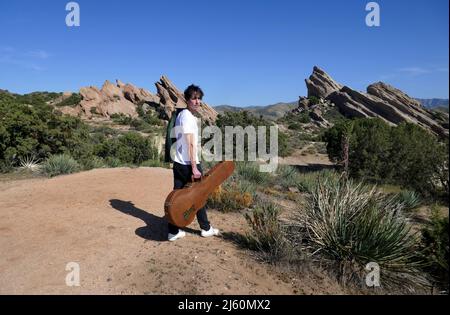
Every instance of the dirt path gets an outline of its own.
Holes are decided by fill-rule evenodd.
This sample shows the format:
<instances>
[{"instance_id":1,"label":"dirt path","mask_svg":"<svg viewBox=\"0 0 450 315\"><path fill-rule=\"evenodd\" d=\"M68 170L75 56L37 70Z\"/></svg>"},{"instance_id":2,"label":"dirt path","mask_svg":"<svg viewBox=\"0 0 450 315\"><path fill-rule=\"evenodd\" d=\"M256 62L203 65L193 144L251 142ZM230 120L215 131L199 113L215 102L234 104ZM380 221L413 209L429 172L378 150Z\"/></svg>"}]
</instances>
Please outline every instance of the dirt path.
<instances>
[{"instance_id":1,"label":"dirt path","mask_svg":"<svg viewBox=\"0 0 450 315\"><path fill-rule=\"evenodd\" d=\"M186 238L173 243L166 241L167 230L163 215L163 203L172 186L171 170L159 168L118 169L102 169L49 179L34 179L0 183L0 281L0 294L278 294L311 293L322 290L327 284L317 286L312 279L304 291L294 290L291 282L276 275L266 265L260 264L231 242L219 237L204 239L198 233L199 228L196 222L191 225ZM241 214L225 214L211 210L209 214L211 222L222 231L243 233L247 227ZM80 286L67 287L65 280L68 273L65 268L70 261L80 265Z\"/></svg>"}]
</instances>

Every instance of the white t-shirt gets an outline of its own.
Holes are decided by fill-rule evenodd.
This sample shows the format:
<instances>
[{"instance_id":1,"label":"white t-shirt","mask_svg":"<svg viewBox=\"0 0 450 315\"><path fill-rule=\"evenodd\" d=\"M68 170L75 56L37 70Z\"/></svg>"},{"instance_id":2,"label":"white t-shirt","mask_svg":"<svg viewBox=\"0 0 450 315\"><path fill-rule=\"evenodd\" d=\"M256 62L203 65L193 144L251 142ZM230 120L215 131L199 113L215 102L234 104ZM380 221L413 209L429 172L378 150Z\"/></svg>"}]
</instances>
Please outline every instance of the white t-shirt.
<instances>
[{"instance_id":1,"label":"white t-shirt","mask_svg":"<svg viewBox=\"0 0 450 315\"><path fill-rule=\"evenodd\" d=\"M185 165L191 165L189 154L189 149L187 141L187 134L193 134L194 144L197 144L196 153L196 164L199 164L199 157L198 126L198 119L187 109L181 112L177 117L174 128L176 139L176 150L174 158L175 162Z\"/></svg>"}]
</instances>

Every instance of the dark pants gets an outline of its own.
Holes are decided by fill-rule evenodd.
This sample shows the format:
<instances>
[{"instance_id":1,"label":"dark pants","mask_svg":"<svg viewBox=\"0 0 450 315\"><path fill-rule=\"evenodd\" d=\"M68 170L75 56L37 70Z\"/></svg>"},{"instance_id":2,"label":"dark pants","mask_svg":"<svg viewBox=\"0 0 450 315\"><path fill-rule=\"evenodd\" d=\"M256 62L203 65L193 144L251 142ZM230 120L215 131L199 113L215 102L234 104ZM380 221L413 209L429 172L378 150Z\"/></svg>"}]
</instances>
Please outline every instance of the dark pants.
<instances>
[{"instance_id":1,"label":"dark pants","mask_svg":"<svg viewBox=\"0 0 450 315\"><path fill-rule=\"evenodd\" d=\"M184 187L187 183L191 182L191 176L193 175L192 170L192 165L185 165L174 162L173 166L174 184L174 189L180 189ZM208 220L206 211L206 207L202 207L197 213L196 216L201 229L207 231L210 229L210 224ZM178 227L168 222L168 229L170 234L176 234L180 231ZM198 169L203 175L203 172L200 164L196 164Z\"/></svg>"}]
</instances>

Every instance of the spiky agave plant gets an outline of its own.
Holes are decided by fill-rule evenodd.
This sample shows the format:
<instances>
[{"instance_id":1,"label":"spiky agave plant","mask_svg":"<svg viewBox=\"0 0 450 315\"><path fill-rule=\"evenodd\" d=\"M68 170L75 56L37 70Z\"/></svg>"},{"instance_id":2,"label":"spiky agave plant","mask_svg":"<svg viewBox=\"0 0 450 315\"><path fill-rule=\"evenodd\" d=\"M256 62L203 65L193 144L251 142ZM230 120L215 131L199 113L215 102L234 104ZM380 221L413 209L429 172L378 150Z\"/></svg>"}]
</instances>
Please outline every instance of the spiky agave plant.
<instances>
[{"instance_id":1,"label":"spiky agave plant","mask_svg":"<svg viewBox=\"0 0 450 315\"><path fill-rule=\"evenodd\" d=\"M78 171L82 168L77 161L73 159L70 155L64 154L54 155L50 157L44 162L42 166L41 171L48 176L51 177L64 174L70 174Z\"/></svg>"},{"instance_id":2,"label":"spiky agave plant","mask_svg":"<svg viewBox=\"0 0 450 315\"><path fill-rule=\"evenodd\" d=\"M416 234L412 233L408 223L402 215L403 204L398 202L393 198L388 199L374 187L365 186L361 183L356 184L349 180L343 179L337 182L326 180L318 183L307 200L305 208L302 213L297 219L301 218L301 223L306 230L306 239L314 253L322 253L339 264L339 276L345 283L347 278L360 281L365 273L364 268L370 261L379 264L385 286L411 284L426 284L425 278L420 275L419 267L423 264L417 252L419 242Z\"/></svg>"},{"instance_id":3,"label":"spiky agave plant","mask_svg":"<svg viewBox=\"0 0 450 315\"><path fill-rule=\"evenodd\" d=\"M399 202L404 204L405 211L406 210L412 210L416 208L421 205L421 199L419 195L419 194L414 191L410 191L408 190L406 191L401 191L401 192L397 194L396 198Z\"/></svg>"},{"instance_id":4,"label":"spiky agave plant","mask_svg":"<svg viewBox=\"0 0 450 315\"><path fill-rule=\"evenodd\" d=\"M37 158L33 155L28 155L30 156L20 157L19 159L20 167L18 167L22 170L26 170L33 171L33 172L39 170L40 165L39 163L41 160Z\"/></svg>"}]
</instances>

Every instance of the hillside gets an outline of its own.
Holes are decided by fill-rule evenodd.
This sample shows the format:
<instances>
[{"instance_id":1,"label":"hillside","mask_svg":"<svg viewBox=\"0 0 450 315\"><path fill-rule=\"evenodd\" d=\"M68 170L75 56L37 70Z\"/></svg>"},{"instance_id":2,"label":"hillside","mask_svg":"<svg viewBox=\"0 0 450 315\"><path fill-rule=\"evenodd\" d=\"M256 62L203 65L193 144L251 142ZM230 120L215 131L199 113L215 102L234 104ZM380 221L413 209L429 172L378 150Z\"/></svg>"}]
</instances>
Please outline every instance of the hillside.
<instances>
[{"instance_id":1,"label":"hillside","mask_svg":"<svg viewBox=\"0 0 450 315\"><path fill-rule=\"evenodd\" d=\"M275 104L263 106L236 107L229 105L224 105L214 106L214 109L219 113L223 113L227 111L238 112L236 111L241 111L245 110L257 116L261 115L265 118L271 120L276 120L284 116L288 112L292 110L297 107L297 102L293 102L285 103L281 102Z\"/></svg>"}]
</instances>

